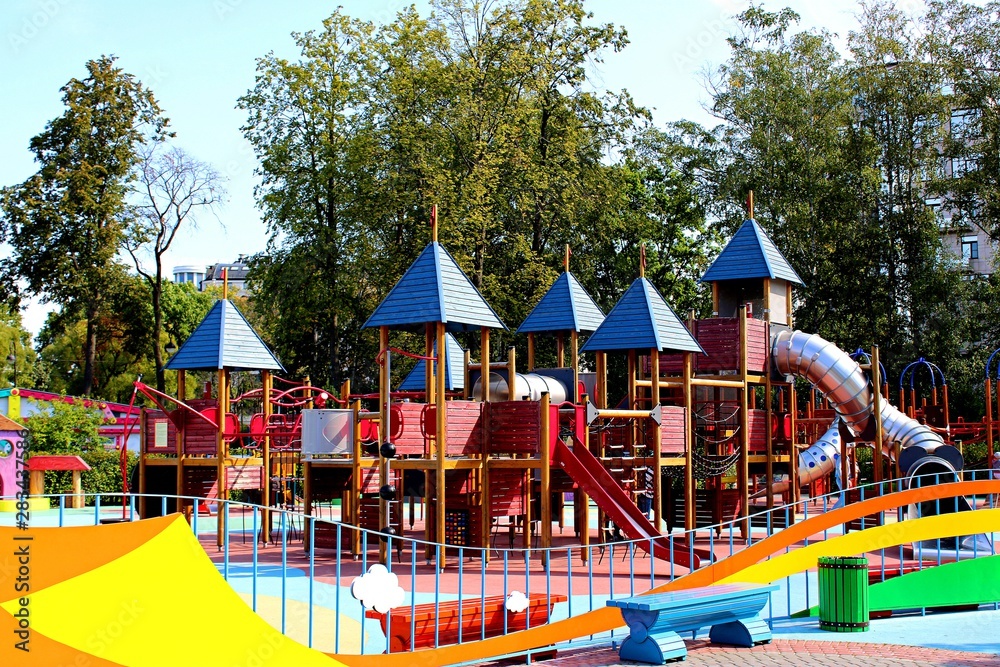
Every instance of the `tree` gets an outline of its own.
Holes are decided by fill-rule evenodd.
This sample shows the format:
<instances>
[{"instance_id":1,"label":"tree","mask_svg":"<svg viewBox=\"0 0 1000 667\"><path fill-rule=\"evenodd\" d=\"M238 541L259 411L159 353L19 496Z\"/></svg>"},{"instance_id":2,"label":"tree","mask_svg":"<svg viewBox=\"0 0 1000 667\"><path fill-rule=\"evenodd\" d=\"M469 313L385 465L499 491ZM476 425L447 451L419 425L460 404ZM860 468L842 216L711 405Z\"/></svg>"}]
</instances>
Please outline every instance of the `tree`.
<instances>
[{"instance_id":1,"label":"tree","mask_svg":"<svg viewBox=\"0 0 1000 667\"><path fill-rule=\"evenodd\" d=\"M123 265L117 265L118 269L104 288L105 292L103 304L93 320L98 344L95 353L92 395L112 401L126 401L131 392L132 383L138 375L148 375L154 371L148 355L152 317L149 288L141 277L128 274ZM48 390L71 395L82 395L85 381L83 351L89 324L73 310L62 310L51 313L37 340L39 355L39 374Z\"/></svg>"},{"instance_id":2,"label":"tree","mask_svg":"<svg viewBox=\"0 0 1000 667\"><path fill-rule=\"evenodd\" d=\"M98 430L105 422L103 414L95 407L87 406L80 402L51 401L39 404L39 411L24 420L29 434L30 449L33 454L78 454L84 451L103 448L103 440L99 435Z\"/></svg>"},{"instance_id":3,"label":"tree","mask_svg":"<svg viewBox=\"0 0 1000 667\"><path fill-rule=\"evenodd\" d=\"M89 394L94 388L98 341L98 317L108 298L108 286L122 266L114 259L120 250L132 212L127 203L128 190L138 159L137 149L148 137L159 138L166 134L167 119L163 117L152 93L131 75L116 67L115 58L106 56L87 62L87 78L70 80L62 89L65 111L29 142L40 170L22 184L2 190L0 241L9 242L14 252L0 263L0 276L7 301L18 303L17 281L24 280L27 291L80 316L87 323L83 346L83 394Z\"/></svg>"},{"instance_id":4,"label":"tree","mask_svg":"<svg viewBox=\"0 0 1000 667\"><path fill-rule=\"evenodd\" d=\"M948 129L942 144L944 161L949 166L930 186L942 200L942 206L953 211L952 219L955 227L980 228L994 241L1000 241L1000 103L1000 6L995 1L982 5L954 0L936 0L929 2L924 22L930 62L938 72L937 78L948 81L950 114Z\"/></svg>"},{"instance_id":5,"label":"tree","mask_svg":"<svg viewBox=\"0 0 1000 667\"><path fill-rule=\"evenodd\" d=\"M211 212L225 195L221 177L211 166L195 159L178 147L159 142L154 142L141 147L138 151L140 159L137 194L142 203L138 204L138 214L130 230L127 247L138 272L149 286L152 298L153 324L151 339L156 375L156 386L159 391L164 391L163 350L160 338L163 328L163 256L167 252L181 227L197 227L199 215L204 212ZM145 270L139 256L141 250L147 250L153 257L154 267L152 272Z\"/></svg>"},{"instance_id":6,"label":"tree","mask_svg":"<svg viewBox=\"0 0 1000 667\"><path fill-rule=\"evenodd\" d=\"M2 359L2 371L0 371L0 386L11 386L34 387L33 379L35 358L35 352L31 347L31 334L23 327L19 311L13 311L6 306L0 305L0 359Z\"/></svg>"},{"instance_id":7,"label":"tree","mask_svg":"<svg viewBox=\"0 0 1000 667\"><path fill-rule=\"evenodd\" d=\"M556 276L565 245L600 244L609 206L626 184L607 161L649 117L626 93L603 96L590 90L587 67L627 43L623 29L594 24L580 1L470 2L463 0L438 0L426 20L411 7L381 29L335 12L318 31L295 35L302 57L294 63L270 55L259 60L257 83L239 102L249 115L244 131L260 158L262 183L255 194L272 234L268 249L252 260L252 280L258 295L255 304L272 324L267 333L291 367L334 385L349 374L357 382L374 382L375 343L359 327L430 238L427 227L431 204L439 205L441 239L504 321L519 322ZM582 261L580 274L597 287L597 274ZM600 288L617 297L622 275ZM498 349L512 342L501 332L494 341Z\"/></svg>"},{"instance_id":8,"label":"tree","mask_svg":"<svg viewBox=\"0 0 1000 667\"><path fill-rule=\"evenodd\" d=\"M271 235L267 251L251 259L252 283L260 301L258 307L272 315L267 336L275 343L290 370L312 375L318 382L339 382L347 372L373 363L376 350L358 340L366 306L371 300L372 259L377 262L364 195L373 165L369 157L368 136L360 127L367 91L362 82L369 74L372 25L336 13L324 21L322 30L293 35L303 55L297 63L269 55L259 60L256 87L241 98L238 106L249 113L243 130L259 157L261 182L254 192Z\"/></svg>"}]
</instances>

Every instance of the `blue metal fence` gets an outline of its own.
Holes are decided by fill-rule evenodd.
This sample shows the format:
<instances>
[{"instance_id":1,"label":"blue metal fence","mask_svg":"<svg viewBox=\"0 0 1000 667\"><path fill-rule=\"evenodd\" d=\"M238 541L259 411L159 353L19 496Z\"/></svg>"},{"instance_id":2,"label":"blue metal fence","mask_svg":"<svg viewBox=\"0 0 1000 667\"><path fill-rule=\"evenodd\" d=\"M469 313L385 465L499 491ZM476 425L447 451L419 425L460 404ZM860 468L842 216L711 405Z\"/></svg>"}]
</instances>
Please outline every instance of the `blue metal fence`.
<instances>
[{"instance_id":1,"label":"blue metal fence","mask_svg":"<svg viewBox=\"0 0 1000 667\"><path fill-rule=\"evenodd\" d=\"M488 595L507 595L518 589L529 599L534 589L552 609L553 594L566 594L566 604L554 612L553 620L604 607L607 599L633 595L677 579L689 570L652 558L653 538L646 546L637 541L619 541L583 546L561 546L550 549L447 547L449 569L457 570L454 592L444 592L441 567L442 546L416 539L365 531L349 525L279 507L267 507L234 501L218 501L215 522L199 517L200 498L148 495L146 503L159 501L162 514L178 499L193 506L189 524L230 585L248 593L255 612L262 589L275 592L275 579L280 600L279 628L313 647L320 632L334 652L341 652L355 625L342 623L345 617L359 621L362 636L351 638L362 654L392 649L375 620L365 619L365 609L349 595L349 582L379 559L379 542L385 540L388 567L407 590L411 636L417 632L416 612L419 605L433 605L436 618L443 602L478 598L484 607ZM707 547L724 558L791 523L793 507L781 506L755 515L752 519L739 519L668 537L671 556L677 539L693 553L696 535L708 531ZM816 573L815 569L784 578L783 595L773 595L763 615L770 624L811 606L816 596ZM94 500L92 510L69 510L64 495L52 495L58 504L57 526L78 525L92 515L93 525L123 514L121 494L86 494ZM915 545L913 557L922 569L926 551L933 551L935 563L997 554L992 535L988 542L973 539L968 550L957 540ZM352 541L344 539L359 531L361 548L357 556L344 549L299 550L289 545L308 534L308 545L316 545L316 527L329 524L339 546ZM844 502L842 492L800 501L801 514L825 512ZM900 575L904 570L904 546L895 546L879 551L881 581L894 573L886 570L886 560L898 564ZM288 601L304 602L308 610L305 628L289 628ZM897 490L899 480L860 487L860 499ZM316 626L316 611L323 608L334 611L334 627ZM604 635L579 638L572 645L590 644L616 636L613 631ZM135 493L127 497L127 519L137 518ZM993 506L991 497L971 499L972 510ZM460 642L487 638L485 622L474 637L459 635ZM271 542L262 543L264 516L271 522ZM823 530L823 540L851 528L843 525L839 530ZM421 563L418 554L429 546L434 557ZM222 546L216 544L217 520L222 522ZM441 643L439 621L434 624L434 645ZM902 506L893 517L897 521L905 519ZM740 532L743 522L749 522L745 540ZM247 547L246 523L249 518L251 534ZM507 615L503 614L503 633L508 632ZM458 604L460 629L464 611ZM885 523L885 514L879 512L878 523ZM238 549L238 562L234 564L233 549ZM941 501L936 501L935 511L941 511ZM391 634L391 615L386 634Z\"/></svg>"}]
</instances>

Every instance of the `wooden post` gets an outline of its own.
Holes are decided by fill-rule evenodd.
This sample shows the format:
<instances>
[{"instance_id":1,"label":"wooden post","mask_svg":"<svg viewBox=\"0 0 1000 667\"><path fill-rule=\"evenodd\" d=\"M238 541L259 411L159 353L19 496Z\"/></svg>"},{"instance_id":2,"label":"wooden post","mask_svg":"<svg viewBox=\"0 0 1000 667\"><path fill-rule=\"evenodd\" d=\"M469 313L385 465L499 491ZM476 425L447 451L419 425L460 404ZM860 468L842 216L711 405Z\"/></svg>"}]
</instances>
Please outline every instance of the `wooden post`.
<instances>
[{"instance_id":1,"label":"wooden post","mask_svg":"<svg viewBox=\"0 0 1000 667\"><path fill-rule=\"evenodd\" d=\"M379 327L380 345L380 351L383 355L383 362L380 368L380 422L382 437L378 444L380 449L382 444L391 441L391 419L389 414L391 407L391 363L389 347L389 328L385 324ZM379 531L386 531L391 524L390 508L388 501L379 495ZM390 473L389 460L378 452L379 488L390 483ZM386 541L379 539L379 562L384 565L391 556L388 551ZM431 367L431 362L426 362L425 367ZM439 345L438 350L442 349Z\"/></svg>"},{"instance_id":2,"label":"wooden post","mask_svg":"<svg viewBox=\"0 0 1000 667\"><path fill-rule=\"evenodd\" d=\"M772 403L772 387L770 373L765 373L765 399L766 433L766 459L765 466L766 506L769 511L774 508L773 480L774 474L774 445L772 433L773 416ZM797 466L797 456L793 442L790 442L789 449L791 460L789 464L789 490L793 484L797 484L798 475ZM790 440L794 441L794 431Z\"/></svg>"},{"instance_id":3,"label":"wooden post","mask_svg":"<svg viewBox=\"0 0 1000 667\"><path fill-rule=\"evenodd\" d=\"M993 412L992 385L991 380L988 375L988 368L987 371L987 376L985 380L985 401L987 449L988 456L987 461L991 463L994 450L993 421Z\"/></svg>"},{"instance_id":4,"label":"wooden post","mask_svg":"<svg viewBox=\"0 0 1000 667\"><path fill-rule=\"evenodd\" d=\"M748 480L749 472L748 450L750 442L749 435L749 423L747 349L747 311L745 306L740 309L739 329L740 335L740 371L743 388L739 390L740 396L740 425L742 445L740 449L737 476L737 482L740 498L741 534L743 538L748 538L750 533L749 488Z\"/></svg>"},{"instance_id":5,"label":"wooden post","mask_svg":"<svg viewBox=\"0 0 1000 667\"><path fill-rule=\"evenodd\" d=\"M791 460L789 465L790 477L795 480L796 485L798 478L798 457L797 452L794 446L794 439L796 431L796 413L797 397L794 382L789 384L789 399L788 408L790 416L791 438L792 445L790 449ZM795 518L794 513L789 517L789 524L794 523ZM792 497L794 502L798 501L798 494ZM799 489L793 483L796 489Z\"/></svg>"},{"instance_id":6,"label":"wooden post","mask_svg":"<svg viewBox=\"0 0 1000 667\"><path fill-rule=\"evenodd\" d=\"M594 402L599 409L603 409L607 407L607 371L606 352L598 350L595 354L596 382Z\"/></svg>"},{"instance_id":7,"label":"wooden post","mask_svg":"<svg viewBox=\"0 0 1000 667\"><path fill-rule=\"evenodd\" d=\"M463 386L463 396L464 400L469 400L471 395L470 379L469 374L469 366L471 361L470 350L464 350L463 369L463 377L464 381Z\"/></svg>"},{"instance_id":8,"label":"wooden post","mask_svg":"<svg viewBox=\"0 0 1000 667\"><path fill-rule=\"evenodd\" d=\"M446 562L445 539L445 467L447 423L445 396L445 363L439 363L435 366L437 371L436 386L436 492L437 499L435 520L436 524L437 542L441 543L440 556L437 566L443 571ZM442 321L436 324L437 348L439 352L445 350L445 325ZM488 373L488 361L486 367Z\"/></svg>"},{"instance_id":9,"label":"wooden post","mask_svg":"<svg viewBox=\"0 0 1000 667\"><path fill-rule=\"evenodd\" d=\"M582 547L581 552L582 562L586 563L589 559L589 546L590 542L589 521L589 496L579 488L574 499L582 505L578 508L574 505L574 510L580 509L576 514L579 519L577 526L579 533ZM582 445L589 449L589 429L583 429L584 439Z\"/></svg>"},{"instance_id":10,"label":"wooden post","mask_svg":"<svg viewBox=\"0 0 1000 667\"><path fill-rule=\"evenodd\" d=\"M527 335L527 366L529 373L535 369L535 333L530 331Z\"/></svg>"},{"instance_id":11,"label":"wooden post","mask_svg":"<svg viewBox=\"0 0 1000 667\"><path fill-rule=\"evenodd\" d=\"M31 470L29 473L29 494L32 496L39 496L44 495L44 471L38 470Z\"/></svg>"},{"instance_id":12,"label":"wooden post","mask_svg":"<svg viewBox=\"0 0 1000 667\"><path fill-rule=\"evenodd\" d=\"M550 418L550 397L547 391L541 395L540 406L541 415L540 452L541 463L540 474L541 545L543 550L551 548L552 530L552 516L550 484L550 470L551 456L550 431L551 427ZM543 556L543 565L548 568L548 559Z\"/></svg>"},{"instance_id":13,"label":"wooden post","mask_svg":"<svg viewBox=\"0 0 1000 667\"><path fill-rule=\"evenodd\" d=\"M140 518L146 518L146 509L145 495L147 491L146 486L146 453L148 448L147 413L147 409L141 409L140 414L140 439L139 478L139 506L138 506ZM178 472L181 465L179 459L176 462L176 468ZM178 483L180 483L179 471L178 473Z\"/></svg>"},{"instance_id":14,"label":"wooden post","mask_svg":"<svg viewBox=\"0 0 1000 667\"><path fill-rule=\"evenodd\" d=\"M306 375L303 380L303 384L305 388L305 396L306 402L304 407L307 409L314 409L313 393L310 376Z\"/></svg>"},{"instance_id":15,"label":"wooden post","mask_svg":"<svg viewBox=\"0 0 1000 667\"><path fill-rule=\"evenodd\" d=\"M561 331L556 334L556 337L557 367L561 368L565 368L565 344L564 333Z\"/></svg>"},{"instance_id":16,"label":"wooden post","mask_svg":"<svg viewBox=\"0 0 1000 667\"><path fill-rule=\"evenodd\" d=\"M482 402L489 403L491 399L490 380L490 330L484 326L481 330L481 356L480 360L481 386Z\"/></svg>"},{"instance_id":17,"label":"wooden post","mask_svg":"<svg viewBox=\"0 0 1000 667\"><path fill-rule=\"evenodd\" d=\"M652 500L653 510L653 523L657 531L661 531L662 509L662 426L654 421L653 426L652 443L647 443L647 448L651 445L654 453L653 460L653 496ZM660 405L660 375L659 350L651 347L650 352L651 376L651 410Z\"/></svg>"},{"instance_id":18,"label":"wooden post","mask_svg":"<svg viewBox=\"0 0 1000 667\"><path fill-rule=\"evenodd\" d=\"M637 359L637 352L633 349L629 349L627 359L627 386L628 404L625 408L630 410L637 409L637 374L638 370ZM636 424L634 419L629 421L628 436L627 447L634 448L636 441Z\"/></svg>"},{"instance_id":19,"label":"wooden post","mask_svg":"<svg viewBox=\"0 0 1000 667\"><path fill-rule=\"evenodd\" d=\"M875 421L875 438L872 458L873 472L873 481L879 484L882 480L882 457L883 431L881 421L881 405L882 399L879 355L878 346L872 345L871 374L873 385L873 417ZM881 493L881 485L878 492Z\"/></svg>"},{"instance_id":20,"label":"wooden post","mask_svg":"<svg viewBox=\"0 0 1000 667\"><path fill-rule=\"evenodd\" d=\"M73 495L72 494L70 507L76 509L80 509L84 507L84 499L82 487L81 470L72 470L71 479Z\"/></svg>"},{"instance_id":21,"label":"wooden post","mask_svg":"<svg viewBox=\"0 0 1000 667\"><path fill-rule=\"evenodd\" d=\"M569 394L568 398L575 404L579 402L579 334L575 329L571 333L571 362L573 370L573 386Z\"/></svg>"},{"instance_id":22,"label":"wooden post","mask_svg":"<svg viewBox=\"0 0 1000 667\"><path fill-rule=\"evenodd\" d=\"M224 500L228 500L226 487L225 472L227 453L227 447L224 439L225 419L228 408L228 372L221 368L217 373L217 418L218 422L216 436L217 476L217 505L218 509L217 534L217 544L220 548L224 545L225 535L225 526L221 516L225 510ZM194 512L198 509L196 505Z\"/></svg>"},{"instance_id":23,"label":"wooden post","mask_svg":"<svg viewBox=\"0 0 1000 667\"><path fill-rule=\"evenodd\" d=\"M948 391L947 384L942 384L942 398L944 409L944 419L945 427L948 428L950 424L949 404Z\"/></svg>"},{"instance_id":24,"label":"wooden post","mask_svg":"<svg viewBox=\"0 0 1000 667\"><path fill-rule=\"evenodd\" d=\"M513 401L520 400L520 396L517 395L516 384L517 371L516 364L516 347L510 346L508 350L508 362L507 366L508 374L508 400Z\"/></svg>"},{"instance_id":25,"label":"wooden post","mask_svg":"<svg viewBox=\"0 0 1000 667\"><path fill-rule=\"evenodd\" d=\"M429 359L425 361L425 402L428 404L434 404L436 371L436 362ZM434 324L430 323L425 325L425 345L424 356L429 358L436 355L435 348L436 329Z\"/></svg>"},{"instance_id":26,"label":"wooden post","mask_svg":"<svg viewBox=\"0 0 1000 667\"><path fill-rule=\"evenodd\" d=\"M263 509L261 518L262 522L260 540L266 544L271 538L271 514L269 509L272 501L270 494L271 461L270 438L267 427L273 410L271 399L273 384L273 375L268 371L262 371L261 375L263 390L262 414L265 433L263 438L262 449L263 464L262 481L262 502Z\"/></svg>"},{"instance_id":27,"label":"wooden post","mask_svg":"<svg viewBox=\"0 0 1000 667\"><path fill-rule=\"evenodd\" d=\"M693 387L691 383L692 375L692 353L685 351L683 355L683 379L685 412L684 416L685 450L684 494L685 500L685 531L694 531L696 523L695 503L696 501L695 484L693 472L693 448L696 440L693 428Z\"/></svg>"},{"instance_id":28,"label":"wooden post","mask_svg":"<svg viewBox=\"0 0 1000 667\"><path fill-rule=\"evenodd\" d=\"M360 524L359 518L360 510L361 480L362 471L361 462L362 457L360 420L356 421L352 466L352 474L350 480L350 495L345 509L342 504L342 521L356 527ZM350 530L351 553L355 558L360 555L361 543L360 530ZM361 399L355 399L353 406L356 415L360 415L361 407ZM381 435L384 426L379 424L379 434ZM347 513L346 518L343 514L346 508Z\"/></svg>"},{"instance_id":29,"label":"wooden post","mask_svg":"<svg viewBox=\"0 0 1000 667\"><path fill-rule=\"evenodd\" d=\"M443 541L443 537L434 540L434 531L436 523L432 521L431 507L436 508L434 487L436 476L429 467L424 470L425 482L424 513L425 525L425 559L428 563L435 556L432 543L436 541ZM425 364L425 402L429 405L435 404L436 388L436 363L428 359ZM425 327L425 356L429 358L435 354L436 338L436 324L428 323ZM436 436L429 439L426 458L433 458L436 440Z\"/></svg>"},{"instance_id":30,"label":"wooden post","mask_svg":"<svg viewBox=\"0 0 1000 667\"><path fill-rule=\"evenodd\" d=\"M176 511L180 512L184 511L184 501L179 498L185 495L184 491L184 461L185 457L183 449L184 435L184 426L175 426L175 433L176 481L176 494L178 498L176 502ZM177 371L177 392L178 400L185 401L186 393L186 371L182 369ZM144 488L140 488L140 492L145 492ZM145 427L143 431L145 434Z\"/></svg>"}]
</instances>

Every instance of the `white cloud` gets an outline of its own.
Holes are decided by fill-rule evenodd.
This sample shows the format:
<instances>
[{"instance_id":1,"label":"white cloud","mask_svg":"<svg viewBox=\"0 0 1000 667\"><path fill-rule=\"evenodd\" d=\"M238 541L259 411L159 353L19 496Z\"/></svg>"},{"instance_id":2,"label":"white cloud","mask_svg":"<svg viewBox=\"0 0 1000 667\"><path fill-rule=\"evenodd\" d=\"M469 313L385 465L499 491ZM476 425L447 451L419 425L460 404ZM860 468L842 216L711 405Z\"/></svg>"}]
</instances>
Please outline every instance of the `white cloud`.
<instances>
[{"instance_id":1,"label":"white cloud","mask_svg":"<svg viewBox=\"0 0 1000 667\"><path fill-rule=\"evenodd\" d=\"M386 567L380 564L374 564L369 569L367 573L355 578L351 585L351 593L353 597L361 602L366 609L373 609L380 613L387 613L390 609L402 605L404 600L404 590L399 586L396 574L388 571Z\"/></svg>"},{"instance_id":2,"label":"white cloud","mask_svg":"<svg viewBox=\"0 0 1000 667\"><path fill-rule=\"evenodd\" d=\"M528 598L521 592L514 590L507 596L505 605L507 610L514 613L519 613L523 612L528 608L529 602Z\"/></svg>"}]
</instances>

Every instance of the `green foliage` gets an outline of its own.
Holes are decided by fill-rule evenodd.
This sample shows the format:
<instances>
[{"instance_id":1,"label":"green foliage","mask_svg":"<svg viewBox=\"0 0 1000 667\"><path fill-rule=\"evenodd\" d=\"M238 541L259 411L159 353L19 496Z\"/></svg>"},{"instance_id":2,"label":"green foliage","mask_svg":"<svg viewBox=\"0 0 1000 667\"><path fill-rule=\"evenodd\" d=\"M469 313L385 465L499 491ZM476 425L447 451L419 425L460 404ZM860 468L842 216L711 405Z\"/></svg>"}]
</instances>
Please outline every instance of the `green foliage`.
<instances>
[{"instance_id":1,"label":"green foliage","mask_svg":"<svg viewBox=\"0 0 1000 667\"><path fill-rule=\"evenodd\" d=\"M713 82L713 112L725 123L713 132L722 145L715 212L731 231L744 216L742 206L749 189L756 193L756 217L806 283L796 291L795 327L820 334L848 350L877 344L893 390L902 368L921 357L935 361L948 375L954 415L974 419L982 414L981 382L985 357L998 345L996 285L994 279L966 280L965 269L943 246L939 220L926 202L936 194L962 229L996 229L989 206L978 207L975 221L967 215L969 197L989 197L996 169L973 170L959 179L941 169L954 156L981 155L987 168L999 154L990 134L994 104L984 94L1000 80L991 63L996 53L988 48L1000 34L994 10L951 1L930 4L927 15L910 17L884 1L863 5L843 53L828 32L792 32L798 16L787 10L775 14L755 6L740 15L741 33L730 39L731 57L717 72ZM972 114L971 134L987 139L971 141L948 130L953 109L987 107L983 115Z\"/></svg>"},{"instance_id":2,"label":"green foliage","mask_svg":"<svg viewBox=\"0 0 1000 667\"><path fill-rule=\"evenodd\" d=\"M360 327L430 238L427 228L431 205L438 204L440 239L505 323L521 322L560 272L566 243L573 247L572 271L607 311L638 274L639 245L650 246L650 274L669 301L703 310L704 297L695 283L717 238L705 228L706 190L698 184L709 161L698 143L711 138L689 123L658 132L648 128L649 112L635 105L627 93L600 93L587 67L628 44L624 29L594 23L579 0L474 3L461 0L437 0L428 19L412 8L402 11L395 22L379 28L335 12L319 30L294 35L302 57L294 62L270 55L258 60L257 84L238 103L249 115L243 131L260 158L262 183L255 194L272 236L267 250L253 258L251 279L267 336L290 368L330 387L349 377L359 389L375 384L375 339ZM526 343L505 332L494 332L492 350ZM476 351L479 338L460 341ZM551 353L542 349L540 363Z\"/></svg>"},{"instance_id":3,"label":"green foliage","mask_svg":"<svg viewBox=\"0 0 1000 667\"><path fill-rule=\"evenodd\" d=\"M104 422L104 416L97 408L84 406L81 401L68 402L62 401L31 401L40 411L22 420L28 431L28 440L32 454L74 454L94 450L104 450L104 439L98 435L98 429Z\"/></svg>"},{"instance_id":4,"label":"green foliage","mask_svg":"<svg viewBox=\"0 0 1000 667\"><path fill-rule=\"evenodd\" d=\"M100 448L79 453L80 456L92 469L81 473L81 485L84 493L122 493L123 483L120 465L120 452ZM72 473L67 471L50 471L45 473L45 493L56 494L67 494L72 492ZM127 473L129 477L138 464L138 455L134 452L127 452ZM93 504L93 497L87 497L87 504ZM113 502L105 499L102 504Z\"/></svg>"},{"instance_id":5,"label":"green foliage","mask_svg":"<svg viewBox=\"0 0 1000 667\"><path fill-rule=\"evenodd\" d=\"M35 368L36 354L31 347L31 334L23 326L19 312L4 305L0 304L0 387L18 386L32 389L35 385Z\"/></svg>"},{"instance_id":6,"label":"green foliage","mask_svg":"<svg viewBox=\"0 0 1000 667\"><path fill-rule=\"evenodd\" d=\"M0 242L8 242L14 251L0 263L4 296L11 304L19 301L16 285L23 279L29 293L60 305L68 314L85 319L82 393L89 394L95 385L99 319L102 311L112 306L113 286L118 280L123 267L115 258L121 249L131 212L126 199L137 161L136 147L150 135L163 136L167 124L151 92L133 77L115 66L115 58L107 56L87 62L87 79L72 79L62 89L65 113L48 123L44 131L31 139L31 148L41 168L21 185L3 189L0 204Z\"/></svg>"}]
</instances>

